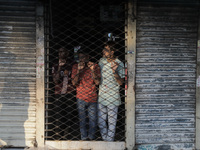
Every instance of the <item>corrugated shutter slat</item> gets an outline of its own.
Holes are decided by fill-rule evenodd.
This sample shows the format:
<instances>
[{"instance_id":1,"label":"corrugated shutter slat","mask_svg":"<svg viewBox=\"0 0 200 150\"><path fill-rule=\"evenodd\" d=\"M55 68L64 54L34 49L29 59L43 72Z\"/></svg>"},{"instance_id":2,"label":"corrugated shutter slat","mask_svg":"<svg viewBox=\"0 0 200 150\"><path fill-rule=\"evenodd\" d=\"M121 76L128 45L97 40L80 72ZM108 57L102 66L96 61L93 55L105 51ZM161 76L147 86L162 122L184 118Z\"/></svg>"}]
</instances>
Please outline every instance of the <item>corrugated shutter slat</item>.
<instances>
[{"instance_id":1,"label":"corrugated shutter slat","mask_svg":"<svg viewBox=\"0 0 200 150\"><path fill-rule=\"evenodd\" d=\"M35 1L25 0L0 0L0 100L0 139L2 145L11 145L17 147L33 146L33 142L36 136L36 79L36 38L35 11Z\"/></svg>"},{"instance_id":2,"label":"corrugated shutter slat","mask_svg":"<svg viewBox=\"0 0 200 150\"><path fill-rule=\"evenodd\" d=\"M162 5L152 5L149 8L149 3L139 3L137 15L137 49L136 72L136 144L139 149L190 149L194 148L195 134L195 96L196 88L195 84L196 68L196 51L197 29L197 10L192 7L187 6L173 5L168 6Z\"/></svg>"}]
</instances>

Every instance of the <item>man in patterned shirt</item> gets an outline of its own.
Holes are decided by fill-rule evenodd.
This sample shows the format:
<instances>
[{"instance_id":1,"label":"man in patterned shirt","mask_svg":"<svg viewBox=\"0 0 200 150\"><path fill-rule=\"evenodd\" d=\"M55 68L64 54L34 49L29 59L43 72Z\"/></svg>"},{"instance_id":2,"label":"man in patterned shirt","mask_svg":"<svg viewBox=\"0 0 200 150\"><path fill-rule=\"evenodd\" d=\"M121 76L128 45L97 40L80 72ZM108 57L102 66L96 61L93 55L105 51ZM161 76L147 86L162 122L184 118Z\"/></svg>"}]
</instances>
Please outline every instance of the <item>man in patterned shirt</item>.
<instances>
[{"instance_id":1,"label":"man in patterned shirt","mask_svg":"<svg viewBox=\"0 0 200 150\"><path fill-rule=\"evenodd\" d=\"M120 92L119 94L120 86L123 84L125 75L124 65L119 59L114 56L114 52L116 51L115 44L113 41L109 41L105 46L103 51L104 57L100 59L99 64L101 71L101 80L99 88L98 105L98 123L100 130L101 135L104 141L114 141L116 126L117 119L118 107L121 103ZM106 121L108 122L108 126L107 127Z\"/></svg>"},{"instance_id":2,"label":"man in patterned shirt","mask_svg":"<svg viewBox=\"0 0 200 150\"><path fill-rule=\"evenodd\" d=\"M72 107L73 103L73 92L74 88L72 85L71 80L72 62L69 58L69 52L66 48L62 47L58 49L58 58L56 58L52 67L52 74L53 80L55 87L55 100L53 103L53 113L52 117L54 117L52 123L54 127L54 139L62 139L68 136L64 134L69 134L70 121L71 113L70 111Z\"/></svg>"},{"instance_id":3,"label":"man in patterned shirt","mask_svg":"<svg viewBox=\"0 0 200 150\"><path fill-rule=\"evenodd\" d=\"M78 112L79 112L80 124L81 139L84 140L93 140L95 137L96 128L97 112L97 92L96 85L99 85L100 79L100 69L97 63L96 65L92 60L89 60L89 57L86 51L82 50L78 51L79 62L78 64L74 64L72 68L72 84L77 87L76 88L76 93ZM87 131L86 125L87 115L89 119L89 130Z\"/></svg>"}]
</instances>

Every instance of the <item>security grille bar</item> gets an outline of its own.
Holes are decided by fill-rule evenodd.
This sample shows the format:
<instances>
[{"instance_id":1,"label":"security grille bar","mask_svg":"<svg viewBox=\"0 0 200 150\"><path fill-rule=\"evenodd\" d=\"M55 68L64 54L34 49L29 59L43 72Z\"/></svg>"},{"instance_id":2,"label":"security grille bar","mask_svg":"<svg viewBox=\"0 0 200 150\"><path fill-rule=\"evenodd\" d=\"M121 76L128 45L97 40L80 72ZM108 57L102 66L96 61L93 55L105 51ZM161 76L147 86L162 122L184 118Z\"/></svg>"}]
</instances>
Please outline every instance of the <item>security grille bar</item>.
<instances>
[{"instance_id":1,"label":"security grille bar","mask_svg":"<svg viewBox=\"0 0 200 150\"><path fill-rule=\"evenodd\" d=\"M46 101L45 104L45 140L85 140L124 141L125 139L125 78L125 16L125 4L118 0L114 2L102 0L98 1L92 0L86 1L76 0L72 1L66 0L59 3L55 0L46 1L45 14L46 61L45 92Z\"/></svg>"}]
</instances>

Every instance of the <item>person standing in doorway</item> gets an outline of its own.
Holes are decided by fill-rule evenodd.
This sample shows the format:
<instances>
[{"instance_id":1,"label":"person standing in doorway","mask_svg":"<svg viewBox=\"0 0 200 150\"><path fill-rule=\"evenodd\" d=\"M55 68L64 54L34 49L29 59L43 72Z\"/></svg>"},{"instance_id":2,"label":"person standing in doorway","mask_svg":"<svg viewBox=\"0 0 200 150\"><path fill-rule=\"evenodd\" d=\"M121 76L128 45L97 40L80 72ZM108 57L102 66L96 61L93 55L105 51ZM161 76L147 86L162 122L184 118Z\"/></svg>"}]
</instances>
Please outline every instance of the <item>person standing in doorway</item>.
<instances>
[{"instance_id":1,"label":"person standing in doorway","mask_svg":"<svg viewBox=\"0 0 200 150\"><path fill-rule=\"evenodd\" d=\"M76 93L78 111L79 113L80 124L81 140L93 140L95 137L96 128L97 124L97 90L96 86L99 85L100 79L100 70L99 66L92 61L90 60L89 56L86 51L82 50L78 50L79 63L72 66L72 84L77 87L76 88L77 95ZM86 122L88 116L89 120L89 129L87 132Z\"/></svg>"},{"instance_id":2,"label":"person standing in doorway","mask_svg":"<svg viewBox=\"0 0 200 150\"><path fill-rule=\"evenodd\" d=\"M71 83L71 73L72 69L71 65L72 61L68 58L69 52L66 48L62 47L58 49L58 57L54 62L52 69L53 83L54 81L55 89L55 99L53 103L53 115L54 121L53 119L54 129L54 134L53 138L58 140L61 139L65 139L65 137L68 136L64 134L69 133L69 131L64 131L69 129L70 124L69 119L70 121L70 114L69 110L72 106L73 90L73 87Z\"/></svg>"},{"instance_id":3,"label":"person standing in doorway","mask_svg":"<svg viewBox=\"0 0 200 150\"><path fill-rule=\"evenodd\" d=\"M121 103L120 92L119 93L120 87L124 81L125 75L124 64L117 58L116 58L114 54L116 50L115 43L114 41L108 41L104 47L103 53L104 57L100 59L99 64L101 71L101 80L99 88L98 103L98 123L100 130L101 135L103 140L106 141L114 141L115 132L116 128L117 117L118 111L118 107Z\"/></svg>"}]
</instances>

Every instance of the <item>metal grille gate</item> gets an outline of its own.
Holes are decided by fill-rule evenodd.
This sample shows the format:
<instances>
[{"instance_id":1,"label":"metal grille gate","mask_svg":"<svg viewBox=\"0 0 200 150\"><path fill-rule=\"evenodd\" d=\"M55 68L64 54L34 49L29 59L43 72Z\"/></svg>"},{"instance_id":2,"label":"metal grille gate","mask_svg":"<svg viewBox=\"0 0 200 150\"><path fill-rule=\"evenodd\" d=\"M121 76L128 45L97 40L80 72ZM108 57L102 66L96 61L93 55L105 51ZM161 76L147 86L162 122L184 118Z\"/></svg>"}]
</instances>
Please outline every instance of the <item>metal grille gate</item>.
<instances>
[{"instance_id":1,"label":"metal grille gate","mask_svg":"<svg viewBox=\"0 0 200 150\"><path fill-rule=\"evenodd\" d=\"M104 0L97 1L95 0L84 1L80 0L65 0L60 3L55 0L46 1L45 12L45 31L46 45L45 49L46 55L46 68L45 73L46 77L45 84L45 95L46 99L45 108L45 140L90 140L92 139L83 139L80 132L79 113L78 113L76 96L77 92L77 87L69 84L71 76L70 72L73 68L72 66L77 63L78 57L77 50L84 50L94 59L90 59L90 61L98 63L103 56L103 52L105 42L110 41L116 41L117 50L115 54L122 62L122 64L125 64L125 33L124 29L125 25L125 3L123 3L119 0L113 2ZM124 82L119 91L121 104L118 109L116 132L114 138L117 141L125 141L125 105ZM62 93L63 87L59 93L60 84L64 85L65 82L58 81L56 84L55 77L55 72L58 71L58 61L59 54L57 52L67 50L69 54L67 59L68 59L66 66L69 68L67 73L68 75L68 80L63 76L62 81L66 80L68 83L67 92ZM95 137L93 140L103 140L100 133L98 126L95 132ZM109 97L115 97L118 93L109 93ZM94 92L98 94L100 84ZM62 73L65 74L65 68ZM108 77L113 76L110 73ZM106 85L110 85L109 81ZM89 121L88 117L85 121ZM89 129L88 124L86 127Z\"/></svg>"},{"instance_id":2,"label":"metal grille gate","mask_svg":"<svg viewBox=\"0 0 200 150\"><path fill-rule=\"evenodd\" d=\"M191 5L192 1L185 5L182 3L176 4L175 1L170 4L165 4L157 2L151 4L140 1L138 5L137 20L137 47L136 80L136 144L139 149L194 149L195 133L195 83L196 61L197 20L198 12L194 5Z\"/></svg>"}]
</instances>

